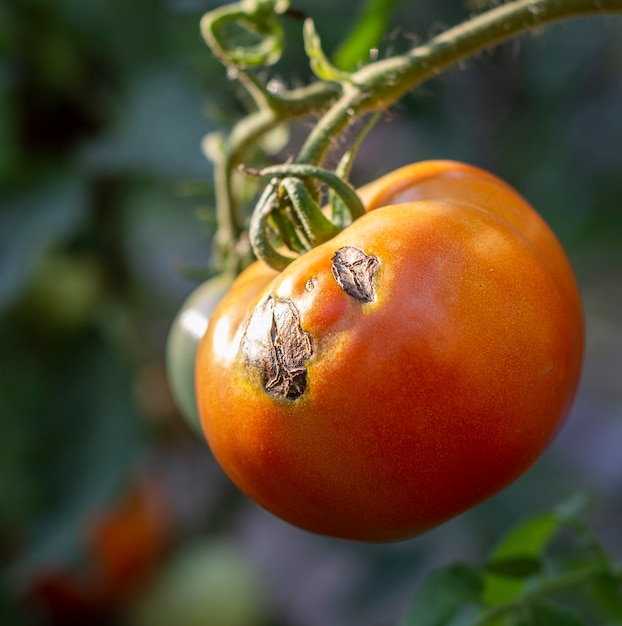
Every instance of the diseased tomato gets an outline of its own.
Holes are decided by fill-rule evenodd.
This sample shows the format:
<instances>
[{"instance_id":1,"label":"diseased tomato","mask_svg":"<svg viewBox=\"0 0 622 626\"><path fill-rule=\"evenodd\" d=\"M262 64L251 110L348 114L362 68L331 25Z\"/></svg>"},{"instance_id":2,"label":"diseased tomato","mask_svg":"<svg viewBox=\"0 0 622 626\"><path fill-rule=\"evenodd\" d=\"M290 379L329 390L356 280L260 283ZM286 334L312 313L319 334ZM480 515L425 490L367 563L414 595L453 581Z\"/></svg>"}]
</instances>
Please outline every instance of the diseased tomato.
<instances>
[{"instance_id":1,"label":"diseased tomato","mask_svg":"<svg viewBox=\"0 0 622 626\"><path fill-rule=\"evenodd\" d=\"M403 168L359 190L369 212L328 242L299 257L280 274L257 262L240 275L214 312L196 359L196 383L199 411L205 435L218 461L241 490L266 509L305 530L354 540L385 541L411 537L444 522L504 488L532 465L559 429L568 412L578 383L583 351L583 317L579 295L568 259L550 229L517 192L494 176L471 166L448 162L426 162Z\"/></svg>"}]
</instances>

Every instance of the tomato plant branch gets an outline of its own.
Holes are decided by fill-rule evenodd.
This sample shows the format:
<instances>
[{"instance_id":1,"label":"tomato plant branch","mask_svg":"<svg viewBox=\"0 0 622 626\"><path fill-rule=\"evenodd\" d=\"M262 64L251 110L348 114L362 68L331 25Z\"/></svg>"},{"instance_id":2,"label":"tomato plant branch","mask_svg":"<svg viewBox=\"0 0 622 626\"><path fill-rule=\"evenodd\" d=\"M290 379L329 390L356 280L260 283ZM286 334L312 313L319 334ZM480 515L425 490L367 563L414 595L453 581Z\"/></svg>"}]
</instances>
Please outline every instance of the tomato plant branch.
<instances>
[{"instance_id":1,"label":"tomato plant branch","mask_svg":"<svg viewBox=\"0 0 622 626\"><path fill-rule=\"evenodd\" d=\"M290 91L278 96L274 95L265 101L269 104L260 108L244 118L234 126L221 154L214 160L216 205L218 229L217 236L218 256L228 258L231 254L229 247L237 242L244 231L245 226L243 217L239 215L239 206L232 188L232 177L235 170L245 159L249 152L263 136L280 125L311 114L317 111L324 111L338 97L338 85L327 83L314 83L309 86Z\"/></svg>"},{"instance_id":2,"label":"tomato plant branch","mask_svg":"<svg viewBox=\"0 0 622 626\"><path fill-rule=\"evenodd\" d=\"M415 87L449 67L479 52L525 32L555 21L588 15L598 15L606 13L622 13L622 0L517 0L485 12L443 33L405 54L374 62L351 74L347 83L343 82L343 95L330 109L309 136L298 156L297 161L303 163L321 164L333 140L356 118L367 111L385 109Z\"/></svg>"},{"instance_id":3,"label":"tomato plant branch","mask_svg":"<svg viewBox=\"0 0 622 626\"><path fill-rule=\"evenodd\" d=\"M283 31L276 18L287 11L289 4L287 0L243 0L237 3L223 6L205 14L201 21L201 33L214 54L226 66L228 75L243 87L252 101L249 114L234 127L228 139L209 156L214 162L214 172L218 229L216 236L216 262L234 271L238 271L244 252L236 248L244 232L244 217L239 215L239 200L233 189L232 178L237 167L262 137L278 126L316 110L324 111L333 100L339 89L337 84L319 83L280 94L274 93L249 70L275 63L281 56L283 45Z\"/></svg>"},{"instance_id":4,"label":"tomato plant branch","mask_svg":"<svg viewBox=\"0 0 622 626\"><path fill-rule=\"evenodd\" d=\"M228 74L243 86L251 101L249 114L236 125L214 159L218 229L216 237L216 262L236 272L250 251L242 251L239 244L245 237L247 214L242 212L242 200L233 183L235 172L267 133L296 119L317 115L323 115L298 154L296 163L321 166L335 139L355 120L372 111L377 113L386 109L419 84L478 52L530 30L552 22L580 16L622 12L622 0L517 0L489 10L443 33L405 54L373 62L352 73L343 72L332 66L324 53L312 22L307 20L304 30L305 48L310 59L312 69L321 81L298 89L271 88L251 73L253 69L273 64L280 58L283 47L283 32L277 18L288 12L288 0L242 0L237 3L221 7L206 14L201 21L202 34L214 53L227 68Z\"/></svg>"}]
</instances>

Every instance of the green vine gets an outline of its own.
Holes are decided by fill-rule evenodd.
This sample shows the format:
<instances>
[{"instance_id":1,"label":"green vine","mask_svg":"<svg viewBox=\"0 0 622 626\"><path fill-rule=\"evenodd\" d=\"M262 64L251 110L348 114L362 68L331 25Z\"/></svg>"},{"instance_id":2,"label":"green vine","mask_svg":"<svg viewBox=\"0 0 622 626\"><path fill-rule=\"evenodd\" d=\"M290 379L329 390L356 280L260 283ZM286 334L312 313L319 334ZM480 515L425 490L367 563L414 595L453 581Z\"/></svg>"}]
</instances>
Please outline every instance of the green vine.
<instances>
[{"instance_id":1,"label":"green vine","mask_svg":"<svg viewBox=\"0 0 622 626\"><path fill-rule=\"evenodd\" d=\"M306 19L303 30L305 46L313 72L321 81L298 89L274 89L262 84L253 72L255 68L275 63L283 51L283 31L278 21L289 14L288 0L244 0L238 3L224 6L204 15L201 24L201 31L208 45L248 94L251 103L248 115L235 126L214 160L218 225L216 262L220 267L236 271L251 258L251 250L240 250L240 242L245 240L248 214L232 183L235 174L261 138L279 126L300 118L321 116L303 145L293 164L284 165L283 176L297 177L293 165L322 166L337 137L356 121L368 113L385 111L408 92L432 77L481 51L524 33L556 21L590 15L622 13L622 0L515 0L486 11L435 37L404 54L372 62L353 72L342 71L332 65L322 50L320 40L312 20ZM260 238L267 236L266 197L262 198L263 205L257 204L254 235ZM275 229L284 237L271 243L253 240L254 253L261 257L267 250L290 243L283 227ZM282 267L287 256L279 258L270 253L264 260ZM315 199L319 198L316 185L306 180L305 187ZM273 206L269 212L273 217L276 210ZM287 212L282 202L279 210Z\"/></svg>"}]
</instances>

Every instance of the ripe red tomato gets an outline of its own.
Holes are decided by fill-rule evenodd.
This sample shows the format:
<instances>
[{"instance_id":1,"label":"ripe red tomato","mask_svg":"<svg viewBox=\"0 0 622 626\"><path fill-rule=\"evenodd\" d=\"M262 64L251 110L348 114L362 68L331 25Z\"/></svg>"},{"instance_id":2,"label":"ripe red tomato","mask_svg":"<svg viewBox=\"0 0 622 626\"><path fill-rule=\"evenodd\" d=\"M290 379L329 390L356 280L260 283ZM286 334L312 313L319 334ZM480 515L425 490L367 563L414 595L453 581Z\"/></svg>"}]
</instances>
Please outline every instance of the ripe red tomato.
<instances>
[{"instance_id":1,"label":"ripe red tomato","mask_svg":"<svg viewBox=\"0 0 622 626\"><path fill-rule=\"evenodd\" d=\"M583 350L583 315L574 275L559 242L543 221L515 190L490 174L469 166L450 162L427 162L403 168L363 188L360 193L370 211L333 239L298 258L280 274L258 262L243 272L214 312L196 361L196 390L203 429L216 458L239 488L267 510L304 529L336 537L373 542L412 537L453 517L501 490L533 464L558 430L570 407L579 379Z\"/></svg>"}]
</instances>

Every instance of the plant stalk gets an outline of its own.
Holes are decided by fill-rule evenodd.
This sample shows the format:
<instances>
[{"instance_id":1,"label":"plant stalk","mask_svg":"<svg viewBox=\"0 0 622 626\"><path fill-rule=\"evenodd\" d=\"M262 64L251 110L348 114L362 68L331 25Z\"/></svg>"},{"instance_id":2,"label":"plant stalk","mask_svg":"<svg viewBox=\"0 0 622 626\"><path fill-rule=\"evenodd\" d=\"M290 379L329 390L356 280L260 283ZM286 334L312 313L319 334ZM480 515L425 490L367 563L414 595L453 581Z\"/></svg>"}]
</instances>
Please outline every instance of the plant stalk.
<instances>
[{"instance_id":1,"label":"plant stalk","mask_svg":"<svg viewBox=\"0 0 622 626\"><path fill-rule=\"evenodd\" d=\"M487 11L459 25L448 30L405 54L374 62L353 73L344 88L342 96L329 110L310 134L297 158L297 162L320 165L331 145L332 138L344 131L351 122L365 112L372 110L383 111L419 84L465 59L522 33L556 21L590 15L602 15L610 13L622 13L622 0L516 0Z\"/></svg>"}]
</instances>

